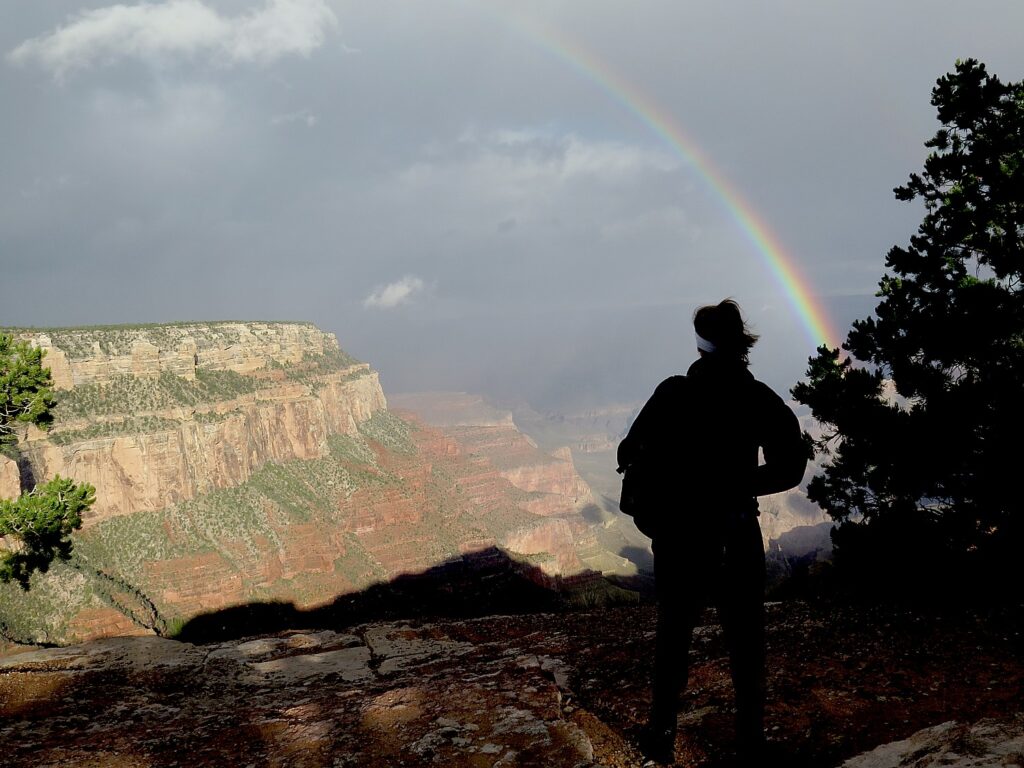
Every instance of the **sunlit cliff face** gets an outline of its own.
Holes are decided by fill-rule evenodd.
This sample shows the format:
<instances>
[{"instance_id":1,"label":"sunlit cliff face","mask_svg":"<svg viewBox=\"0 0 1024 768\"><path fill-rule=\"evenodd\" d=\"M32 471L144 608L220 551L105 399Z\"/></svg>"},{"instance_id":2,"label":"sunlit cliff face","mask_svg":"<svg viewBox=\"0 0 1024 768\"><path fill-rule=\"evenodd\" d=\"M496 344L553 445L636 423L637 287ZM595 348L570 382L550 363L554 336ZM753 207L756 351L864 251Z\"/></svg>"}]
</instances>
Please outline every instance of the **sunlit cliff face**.
<instances>
[{"instance_id":1,"label":"sunlit cliff face","mask_svg":"<svg viewBox=\"0 0 1024 768\"><path fill-rule=\"evenodd\" d=\"M75 539L75 560L57 565L5 611L5 621L27 637L72 638L141 630L160 631L201 611L267 598L309 605L496 547L522 559L540 582L552 587L559 578L586 572L592 560L629 565L595 540L581 510L593 501L567 450L544 452L521 433L507 415L493 423L469 422L443 431L389 410L375 370L341 352L334 337L308 324L217 323L20 332L48 350L58 388L53 429L25 431L18 447L34 477L65 476L96 486L97 499Z\"/></svg>"}]
</instances>

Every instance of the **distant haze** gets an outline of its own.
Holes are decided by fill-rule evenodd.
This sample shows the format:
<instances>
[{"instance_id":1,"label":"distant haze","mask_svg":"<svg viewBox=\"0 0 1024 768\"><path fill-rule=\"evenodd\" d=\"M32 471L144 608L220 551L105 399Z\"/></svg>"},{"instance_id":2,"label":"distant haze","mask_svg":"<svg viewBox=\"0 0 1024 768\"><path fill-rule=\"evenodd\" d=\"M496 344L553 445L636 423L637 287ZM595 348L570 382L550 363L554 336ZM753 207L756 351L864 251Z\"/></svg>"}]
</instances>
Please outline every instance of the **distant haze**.
<instances>
[{"instance_id":1,"label":"distant haze","mask_svg":"<svg viewBox=\"0 0 1024 768\"><path fill-rule=\"evenodd\" d=\"M936 125L929 89L960 57L977 57L1006 81L1024 79L1024 6L1018 0L939 6L932 2L786 3L648 2L514 0L345 3L326 0L160 0L143 4L52 0L45 3L8 3L0 29L0 143L4 168L0 178L0 326L157 322L186 319L305 319L337 334L343 348L379 368L385 391L468 390L560 409L645 398L662 377L685 368L695 353L688 319L697 305L735 296L763 337L752 360L758 374L782 391L800 377L814 345L762 260L699 172L628 107L566 59L572 45L581 46L678 125L771 227L841 329L870 310L888 247L908 240L922 215L918 206L895 202L890 191L920 167ZM547 44L527 30L547 29Z\"/></svg>"}]
</instances>

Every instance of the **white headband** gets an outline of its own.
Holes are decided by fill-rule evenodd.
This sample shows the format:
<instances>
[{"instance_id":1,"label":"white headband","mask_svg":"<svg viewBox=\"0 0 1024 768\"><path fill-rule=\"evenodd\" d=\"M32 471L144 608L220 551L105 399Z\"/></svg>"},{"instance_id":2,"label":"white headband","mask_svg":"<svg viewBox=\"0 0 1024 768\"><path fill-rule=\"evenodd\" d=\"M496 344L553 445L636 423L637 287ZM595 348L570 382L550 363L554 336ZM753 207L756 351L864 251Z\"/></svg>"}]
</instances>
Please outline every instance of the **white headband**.
<instances>
[{"instance_id":1,"label":"white headband","mask_svg":"<svg viewBox=\"0 0 1024 768\"><path fill-rule=\"evenodd\" d=\"M704 338L698 333L696 336L696 343L698 350L710 353L714 352L717 348L714 343Z\"/></svg>"}]
</instances>

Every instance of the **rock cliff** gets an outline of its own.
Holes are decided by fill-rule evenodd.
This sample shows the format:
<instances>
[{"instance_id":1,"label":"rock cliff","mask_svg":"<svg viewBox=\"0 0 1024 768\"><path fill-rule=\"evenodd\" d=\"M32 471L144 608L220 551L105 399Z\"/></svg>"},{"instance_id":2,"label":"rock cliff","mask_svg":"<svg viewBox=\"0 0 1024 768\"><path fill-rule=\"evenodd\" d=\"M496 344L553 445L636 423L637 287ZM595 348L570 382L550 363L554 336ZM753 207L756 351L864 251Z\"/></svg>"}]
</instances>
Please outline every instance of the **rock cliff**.
<instances>
[{"instance_id":1,"label":"rock cliff","mask_svg":"<svg viewBox=\"0 0 1024 768\"><path fill-rule=\"evenodd\" d=\"M15 498L21 493L21 487L20 472L17 463L5 456L0 455L0 499Z\"/></svg>"},{"instance_id":2,"label":"rock cliff","mask_svg":"<svg viewBox=\"0 0 1024 768\"><path fill-rule=\"evenodd\" d=\"M602 513L599 506L603 501L577 469L578 455L567 444L555 444L554 436L561 433L545 428L538 422L530 422L546 442L540 444L529 434L522 432L511 412L494 406L481 397L464 393L435 392L397 395L392 398L393 403L415 411L424 420L451 437L469 457L488 464L516 488L526 493L524 506L535 514L550 518L546 525L536 525L513 536L508 542L510 549L533 557L533 562L543 562L561 574L582 566L600 573L632 576L637 573L637 561L649 567L649 558L642 557L649 543L628 519L618 513ZM623 536L623 523L633 531ZM567 541L575 542L572 550L563 544ZM624 551L634 559L623 556Z\"/></svg>"},{"instance_id":3,"label":"rock cliff","mask_svg":"<svg viewBox=\"0 0 1024 768\"><path fill-rule=\"evenodd\" d=\"M328 454L327 437L338 434L355 435L359 424L387 406L376 372L342 353L334 336L306 324L222 323L129 328L49 330L18 334L48 351L44 362L50 366L59 399L54 428L48 433L31 428L20 446L38 478L59 474L94 484L98 490L97 502L85 520L87 526L115 515L157 510L217 489L240 485L267 462L320 458Z\"/></svg>"},{"instance_id":4,"label":"rock cliff","mask_svg":"<svg viewBox=\"0 0 1024 768\"><path fill-rule=\"evenodd\" d=\"M537 580L551 583L586 570L578 553L593 544L579 511L590 495L567 453L543 454L506 417L495 423L442 430L389 411L375 371L342 352L334 336L302 323L218 323L124 328L20 330L17 335L45 348L59 392L51 430L24 429L18 447L31 474L40 479L59 474L95 485L98 498L75 537L76 557L39 578L26 596L0 587L0 635L23 640L57 642L137 631L164 633L196 614L260 599L280 599L307 606L489 547L501 547L532 565ZM11 485L17 478L16 464L0 463L0 481Z\"/></svg>"},{"instance_id":5,"label":"rock cliff","mask_svg":"<svg viewBox=\"0 0 1024 768\"><path fill-rule=\"evenodd\" d=\"M336 355L339 351L336 337L308 323L239 322L213 322L134 326L113 326L89 328L13 329L19 337L47 351L46 365L50 367L55 387L59 389L70 389L92 384L108 384L123 376L157 378L164 372L194 381L199 370L230 371L241 374L251 374L265 369L270 361L279 364L298 364L312 356Z\"/></svg>"}]
</instances>

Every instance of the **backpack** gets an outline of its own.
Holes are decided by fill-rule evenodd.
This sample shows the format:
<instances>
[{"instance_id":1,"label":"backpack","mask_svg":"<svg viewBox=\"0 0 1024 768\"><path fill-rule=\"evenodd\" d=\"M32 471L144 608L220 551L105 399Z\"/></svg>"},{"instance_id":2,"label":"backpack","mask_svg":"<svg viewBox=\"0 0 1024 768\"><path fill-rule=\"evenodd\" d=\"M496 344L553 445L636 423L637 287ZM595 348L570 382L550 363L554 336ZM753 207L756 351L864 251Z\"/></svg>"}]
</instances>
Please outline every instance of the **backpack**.
<instances>
[{"instance_id":1,"label":"backpack","mask_svg":"<svg viewBox=\"0 0 1024 768\"><path fill-rule=\"evenodd\" d=\"M666 481L671 472L664 462L664 449L663 420L675 409L686 383L686 376L672 376L662 382L634 420L627 435L620 444L618 454L620 465L616 471L623 475L619 507L623 513L633 518L635 525L646 536L653 538L660 528L659 519L665 514L666 492Z\"/></svg>"},{"instance_id":2,"label":"backpack","mask_svg":"<svg viewBox=\"0 0 1024 768\"><path fill-rule=\"evenodd\" d=\"M632 463L627 466L617 468L617 472L622 474L622 487L619 504L620 511L631 517L640 532L653 539L657 531L656 519L658 512L658 500L655 493L651 467L641 461Z\"/></svg>"}]
</instances>

